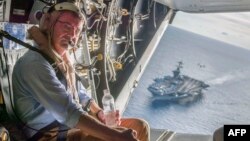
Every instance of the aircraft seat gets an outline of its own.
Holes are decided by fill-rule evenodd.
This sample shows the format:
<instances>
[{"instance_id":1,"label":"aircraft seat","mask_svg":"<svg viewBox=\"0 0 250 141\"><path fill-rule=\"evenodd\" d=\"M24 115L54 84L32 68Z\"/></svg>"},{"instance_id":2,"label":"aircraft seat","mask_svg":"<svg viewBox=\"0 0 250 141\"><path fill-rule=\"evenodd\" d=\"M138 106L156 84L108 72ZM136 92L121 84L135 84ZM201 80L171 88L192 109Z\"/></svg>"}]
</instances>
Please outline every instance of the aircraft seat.
<instances>
[{"instance_id":1,"label":"aircraft seat","mask_svg":"<svg viewBox=\"0 0 250 141\"><path fill-rule=\"evenodd\" d=\"M18 121L13 110L13 102L12 97L13 99L12 82L12 76L13 68L16 62L28 49L24 48L16 50L9 49L5 49L5 54L2 47L1 49L0 47L0 80L1 90L2 92L5 110L6 111L8 120L6 121L2 121L4 122L0 124L3 124L5 128L9 131L9 133L13 140L24 141L25 141L25 136L21 133L17 127L16 120L18 123Z\"/></svg>"}]
</instances>

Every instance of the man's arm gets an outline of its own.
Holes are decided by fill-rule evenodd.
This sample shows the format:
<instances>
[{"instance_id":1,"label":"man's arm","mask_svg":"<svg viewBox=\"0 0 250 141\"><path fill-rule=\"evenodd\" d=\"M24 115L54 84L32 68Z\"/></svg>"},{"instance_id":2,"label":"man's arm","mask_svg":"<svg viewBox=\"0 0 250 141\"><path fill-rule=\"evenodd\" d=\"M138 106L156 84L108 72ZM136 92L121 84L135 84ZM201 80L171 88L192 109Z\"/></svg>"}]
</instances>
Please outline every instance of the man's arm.
<instances>
[{"instance_id":1,"label":"man's arm","mask_svg":"<svg viewBox=\"0 0 250 141\"><path fill-rule=\"evenodd\" d=\"M92 117L88 115L83 115L85 114L81 115L78 124L77 122L76 128L78 128L82 130L83 132L87 133L92 136L99 138L106 141L137 141L137 139L135 137L135 133L130 129L122 131L119 131L115 129L111 128L110 128L106 126L102 123Z\"/></svg>"}]
</instances>

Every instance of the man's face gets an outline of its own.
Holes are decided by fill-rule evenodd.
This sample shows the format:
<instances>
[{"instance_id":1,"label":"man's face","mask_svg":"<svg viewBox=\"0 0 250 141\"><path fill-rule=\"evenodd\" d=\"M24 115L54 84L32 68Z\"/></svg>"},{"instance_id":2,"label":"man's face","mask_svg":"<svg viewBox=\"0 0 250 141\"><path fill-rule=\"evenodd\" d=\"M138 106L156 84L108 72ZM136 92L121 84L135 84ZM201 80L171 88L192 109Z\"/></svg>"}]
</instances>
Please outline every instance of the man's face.
<instances>
[{"instance_id":1,"label":"man's face","mask_svg":"<svg viewBox=\"0 0 250 141\"><path fill-rule=\"evenodd\" d=\"M69 12L63 12L55 22L54 25L54 31L52 31L52 43L56 51L61 55L62 55L66 52L65 51L69 49L70 45L75 45L77 42L83 26L83 20L80 19L76 17L73 13Z\"/></svg>"}]
</instances>

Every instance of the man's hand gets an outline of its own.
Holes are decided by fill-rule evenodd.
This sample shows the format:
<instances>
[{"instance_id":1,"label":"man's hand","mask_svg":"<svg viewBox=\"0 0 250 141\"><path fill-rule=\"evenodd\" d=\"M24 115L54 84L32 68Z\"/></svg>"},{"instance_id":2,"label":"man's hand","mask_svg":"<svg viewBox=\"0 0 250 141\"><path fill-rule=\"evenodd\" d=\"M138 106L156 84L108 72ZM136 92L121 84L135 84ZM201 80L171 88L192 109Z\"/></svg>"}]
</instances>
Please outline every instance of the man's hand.
<instances>
[{"instance_id":1,"label":"man's hand","mask_svg":"<svg viewBox=\"0 0 250 141\"><path fill-rule=\"evenodd\" d=\"M103 123L105 124L105 118L103 110L99 110L96 114L97 119Z\"/></svg>"},{"instance_id":2,"label":"man's hand","mask_svg":"<svg viewBox=\"0 0 250 141\"><path fill-rule=\"evenodd\" d=\"M103 110L101 110L97 112L96 115L97 119L103 123L105 124L106 123L105 120L105 116ZM116 121L117 125L120 125L121 121L121 117L119 111L119 110L114 111L116 112Z\"/></svg>"}]
</instances>

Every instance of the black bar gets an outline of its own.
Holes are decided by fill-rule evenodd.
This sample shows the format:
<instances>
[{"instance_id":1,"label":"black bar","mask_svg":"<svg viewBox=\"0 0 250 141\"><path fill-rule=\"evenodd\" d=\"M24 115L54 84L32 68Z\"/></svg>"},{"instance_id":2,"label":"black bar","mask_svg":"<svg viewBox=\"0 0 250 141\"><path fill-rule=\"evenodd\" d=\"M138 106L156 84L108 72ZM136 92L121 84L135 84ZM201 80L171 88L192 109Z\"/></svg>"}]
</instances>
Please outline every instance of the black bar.
<instances>
[{"instance_id":1,"label":"black bar","mask_svg":"<svg viewBox=\"0 0 250 141\"><path fill-rule=\"evenodd\" d=\"M250 125L224 125L224 141L249 141L250 139Z\"/></svg>"}]
</instances>

